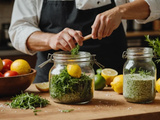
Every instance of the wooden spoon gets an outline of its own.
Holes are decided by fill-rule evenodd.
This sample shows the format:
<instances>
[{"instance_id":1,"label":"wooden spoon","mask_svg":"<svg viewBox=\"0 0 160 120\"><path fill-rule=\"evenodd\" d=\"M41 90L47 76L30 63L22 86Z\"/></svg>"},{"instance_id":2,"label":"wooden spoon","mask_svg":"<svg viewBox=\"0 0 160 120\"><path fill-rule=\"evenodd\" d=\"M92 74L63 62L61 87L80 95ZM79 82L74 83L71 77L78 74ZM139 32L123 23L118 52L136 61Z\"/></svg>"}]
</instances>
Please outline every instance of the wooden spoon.
<instances>
[{"instance_id":1,"label":"wooden spoon","mask_svg":"<svg viewBox=\"0 0 160 120\"><path fill-rule=\"evenodd\" d=\"M90 34L88 35L86 35L83 40L84 41L85 41L92 38L92 35Z\"/></svg>"}]
</instances>

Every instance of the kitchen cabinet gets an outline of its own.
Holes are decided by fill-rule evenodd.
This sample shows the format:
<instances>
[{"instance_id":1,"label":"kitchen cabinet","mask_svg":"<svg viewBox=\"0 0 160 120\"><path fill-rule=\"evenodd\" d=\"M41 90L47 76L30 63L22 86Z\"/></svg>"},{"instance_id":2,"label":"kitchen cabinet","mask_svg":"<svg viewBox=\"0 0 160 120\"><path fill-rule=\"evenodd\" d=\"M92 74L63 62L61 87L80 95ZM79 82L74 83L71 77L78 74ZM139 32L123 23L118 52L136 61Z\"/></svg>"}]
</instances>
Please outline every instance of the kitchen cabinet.
<instances>
[{"instance_id":1,"label":"kitchen cabinet","mask_svg":"<svg viewBox=\"0 0 160 120\"><path fill-rule=\"evenodd\" d=\"M144 47L149 45L147 44L149 43L145 42L145 37L143 36L148 35L150 36L150 38L154 39L158 37L159 39L160 35L160 20L156 20L152 22L145 24L143 24L139 27L135 26L135 21L131 20L129 20L127 21L128 25L126 26L128 26L126 35L128 44L128 47Z\"/></svg>"}]
</instances>

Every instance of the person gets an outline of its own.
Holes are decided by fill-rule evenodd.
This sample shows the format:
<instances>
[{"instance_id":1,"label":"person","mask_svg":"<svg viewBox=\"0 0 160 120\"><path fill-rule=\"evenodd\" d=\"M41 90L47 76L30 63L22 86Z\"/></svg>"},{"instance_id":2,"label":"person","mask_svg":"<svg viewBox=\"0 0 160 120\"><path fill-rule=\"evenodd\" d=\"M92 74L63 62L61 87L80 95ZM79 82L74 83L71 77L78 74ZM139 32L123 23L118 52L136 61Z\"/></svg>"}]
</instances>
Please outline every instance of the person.
<instances>
[{"instance_id":1,"label":"person","mask_svg":"<svg viewBox=\"0 0 160 120\"><path fill-rule=\"evenodd\" d=\"M160 14L160 7L159 9L160 1L158 0L129 0L129 2L126 0L15 0L9 32L10 38L14 47L18 50L27 54L32 55L37 54L37 59L36 66L37 74L34 82L43 82L48 81L48 75L49 71L53 64L52 62L41 68L37 66L47 60L48 53L52 54L56 51L62 50L65 51L69 51L74 48L76 44L80 44L80 51L86 51L92 54L96 54L96 60L107 68L112 68L116 70L120 73L122 73L123 65L125 60L122 57L122 53L127 49L127 44L125 35L126 27L126 19L136 19L140 23L146 23L159 18ZM83 42L84 36L88 35L91 34L92 39Z\"/></svg>"}]
</instances>

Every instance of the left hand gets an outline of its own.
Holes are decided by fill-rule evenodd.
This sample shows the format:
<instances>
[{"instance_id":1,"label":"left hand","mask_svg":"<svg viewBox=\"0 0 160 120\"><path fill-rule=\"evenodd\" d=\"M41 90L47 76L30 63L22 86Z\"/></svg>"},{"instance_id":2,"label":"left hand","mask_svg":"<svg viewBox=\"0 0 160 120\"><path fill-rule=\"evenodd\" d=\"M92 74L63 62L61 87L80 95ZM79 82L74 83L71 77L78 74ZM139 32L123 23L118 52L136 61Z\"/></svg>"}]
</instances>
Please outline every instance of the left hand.
<instances>
[{"instance_id":1,"label":"left hand","mask_svg":"<svg viewBox=\"0 0 160 120\"><path fill-rule=\"evenodd\" d=\"M119 7L114 7L116 8L111 9L97 15L95 20L92 26L92 38L94 39L98 39L100 40L105 37L110 36L115 29L118 28L119 24L120 25L122 17L122 14L118 8Z\"/></svg>"}]
</instances>

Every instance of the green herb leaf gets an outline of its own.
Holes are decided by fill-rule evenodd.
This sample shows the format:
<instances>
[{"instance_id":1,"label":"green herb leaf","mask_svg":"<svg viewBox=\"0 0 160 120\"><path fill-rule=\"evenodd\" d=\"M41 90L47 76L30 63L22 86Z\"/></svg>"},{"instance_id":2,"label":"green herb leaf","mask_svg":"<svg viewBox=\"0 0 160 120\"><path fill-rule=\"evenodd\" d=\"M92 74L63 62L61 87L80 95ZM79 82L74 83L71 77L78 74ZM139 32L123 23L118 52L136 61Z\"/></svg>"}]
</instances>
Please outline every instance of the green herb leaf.
<instances>
[{"instance_id":1,"label":"green herb leaf","mask_svg":"<svg viewBox=\"0 0 160 120\"><path fill-rule=\"evenodd\" d=\"M67 113L75 110L73 109L70 109L66 110L61 110L61 112L63 112Z\"/></svg>"},{"instance_id":2,"label":"green herb leaf","mask_svg":"<svg viewBox=\"0 0 160 120\"><path fill-rule=\"evenodd\" d=\"M80 46L77 44L76 47L71 50L71 55L77 55L79 51Z\"/></svg>"},{"instance_id":3,"label":"green herb leaf","mask_svg":"<svg viewBox=\"0 0 160 120\"><path fill-rule=\"evenodd\" d=\"M131 69L133 68L130 69L130 74L131 74L135 73L136 69L136 68Z\"/></svg>"}]
</instances>

